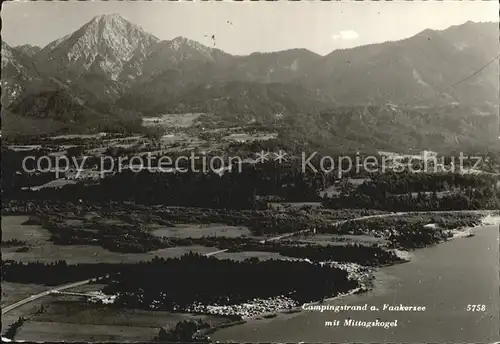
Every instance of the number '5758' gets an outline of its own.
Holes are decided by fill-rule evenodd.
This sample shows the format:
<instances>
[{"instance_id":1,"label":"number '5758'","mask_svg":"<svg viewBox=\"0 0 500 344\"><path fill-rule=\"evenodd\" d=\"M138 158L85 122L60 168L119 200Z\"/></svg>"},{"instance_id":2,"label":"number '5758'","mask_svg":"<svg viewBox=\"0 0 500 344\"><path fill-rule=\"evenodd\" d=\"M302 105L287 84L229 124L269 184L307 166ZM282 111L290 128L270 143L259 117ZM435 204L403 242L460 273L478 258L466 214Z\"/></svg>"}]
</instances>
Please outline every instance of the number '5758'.
<instances>
[{"instance_id":1,"label":"number '5758'","mask_svg":"<svg viewBox=\"0 0 500 344\"><path fill-rule=\"evenodd\" d=\"M471 312L478 312L485 311L486 309L486 305L483 304L473 305L470 304L466 306L466 311Z\"/></svg>"}]
</instances>

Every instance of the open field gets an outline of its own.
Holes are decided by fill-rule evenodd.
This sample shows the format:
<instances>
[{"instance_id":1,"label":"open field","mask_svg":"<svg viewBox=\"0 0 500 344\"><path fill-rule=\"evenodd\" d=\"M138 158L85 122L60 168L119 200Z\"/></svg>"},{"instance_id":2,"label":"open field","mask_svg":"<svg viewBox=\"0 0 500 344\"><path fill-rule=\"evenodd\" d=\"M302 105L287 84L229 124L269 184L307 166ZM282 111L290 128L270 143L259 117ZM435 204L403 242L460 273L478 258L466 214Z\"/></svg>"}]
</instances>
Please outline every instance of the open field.
<instances>
[{"instance_id":1,"label":"open field","mask_svg":"<svg viewBox=\"0 0 500 344\"><path fill-rule=\"evenodd\" d=\"M31 301L9 311L5 314L2 314L2 333L21 316L26 317L39 314L40 310L42 307L46 310L53 301L58 300L73 300L75 297L63 295L56 296L48 296ZM2 281L2 310L5 306L10 305L36 294L49 290L51 287L35 284L29 284L9 282ZM74 287L71 291L84 293L101 290L104 286L101 284L86 284Z\"/></svg>"},{"instance_id":2,"label":"open field","mask_svg":"<svg viewBox=\"0 0 500 344\"><path fill-rule=\"evenodd\" d=\"M217 248L196 245L190 246L165 248L144 253L122 253L109 251L99 246L91 245L56 245L49 241L50 237L50 232L39 225L23 225L23 223L29 220L29 216L2 216L2 240L16 240L25 241L28 249L20 251L17 247L2 247L2 254L3 260L12 260L26 262L54 262L60 260L65 260L68 264L89 263L101 262L102 263L113 263L146 261L156 257L170 258L171 257L178 257L190 252L202 254L218 250ZM119 223L123 222L115 219L99 219L101 224ZM83 221L79 219L65 219L66 223L79 224ZM214 230L221 227L229 227L228 233L232 226L213 226ZM93 214L87 214L90 219Z\"/></svg>"},{"instance_id":3,"label":"open field","mask_svg":"<svg viewBox=\"0 0 500 344\"><path fill-rule=\"evenodd\" d=\"M57 140L62 140L81 139L89 139L87 140L96 139L100 137L100 135L98 134L69 134L67 135L61 135L53 136L52 139Z\"/></svg>"},{"instance_id":4,"label":"open field","mask_svg":"<svg viewBox=\"0 0 500 344\"><path fill-rule=\"evenodd\" d=\"M8 305L12 304L25 298L31 295L39 293L44 291L49 288L46 286L34 284L29 284L10 282L2 281L1 284L2 294L1 303L2 307Z\"/></svg>"},{"instance_id":5,"label":"open field","mask_svg":"<svg viewBox=\"0 0 500 344\"><path fill-rule=\"evenodd\" d=\"M24 340L67 341L151 341L158 333L160 328L168 329L174 327L178 322L186 320L200 320L209 324L214 327L230 321L228 318L208 315L199 315L158 311L122 309L118 312L115 308L109 306L85 303L80 298L72 296L54 296L43 303L43 312L38 312L33 308L27 320L17 333L16 339ZM89 284L86 289L93 288Z\"/></svg>"},{"instance_id":6,"label":"open field","mask_svg":"<svg viewBox=\"0 0 500 344\"><path fill-rule=\"evenodd\" d=\"M171 127L177 127L184 128L192 126L195 122L202 114L200 113L186 113L182 114L165 114L160 116L154 117L147 117L143 118L143 125L146 127L154 126Z\"/></svg>"},{"instance_id":7,"label":"open field","mask_svg":"<svg viewBox=\"0 0 500 344\"><path fill-rule=\"evenodd\" d=\"M110 325L92 325L72 323L27 321L23 325L19 330L15 338L27 341L48 341L52 342L65 341L78 341L82 342L89 341L95 341L99 342L108 341L113 341L117 342L126 341L151 341L158 334L159 328L151 327L112 326Z\"/></svg>"},{"instance_id":8,"label":"open field","mask_svg":"<svg viewBox=\"0 0 500 344\"><path fill-rule=\"evenodd\" d=\"M19 252L16 247L6 247L2 248L3 259L26 262L55 262L64 259L68 264L89 263L126 263L150 260L155 257L169 258L178 257L190 252L202 254L217 251L217 248L197 245L165 248L144 253L129 253L111 252L99 246L91 245L55 245L49 241L50 233L38 225L21 225L30 218L26 216L3 216L2 221L4 240L14 239L27 241L28 251ZM233 226L218 224L195 224L185 225L181 224L174 227L165 227L151 231L153 235L188 238L199 238L205 236L220 236L232 238L244 236L259 239L265 238L252 236L250 230L243 226ZM235 252L235 253L222 253L219 258L241 260L255 256L261 259L283 259L279 254L267 252ZM83 221L93 218L97 214L87 213L85 219L68 218L64 220L67 225L82 225ZM98 222L105 225L120 224L124 221L108 218L100 218ZM154 229L160 227L157 225L151 225Z\"/></svg>"},{"instance_id":9,"label":"open field","mask_svg":"<svg viewBox=\"0 0 500 344\"><path fill-rule=\"evenodd\" d=\"M192 320L199 319L214 325L227 321L227 318L209 315L199 315L183 313L174 313L162 311L155 311L128 309L121 309L118 313L112 306L86 303L80 299L73 297L73 301L62 301L53 299L47 306L43 313L35 315L31 317L32 321L71 323L90 325L149 327L159 328L162 327L169 327L183 320Z\"/></svg>"},{"instance_id":10,"label":"open field","mask_svg":"<svg viewBox=\"0 0 500 344\"><path fill-rule=\"evenodd\" d=\"M12 310L5 314L2 314L1 319L2 335L9 327L11 325L19 319L19 317L29 318L29 316L36 313L40 309L41 305L46 305L51 301L49 296L45 298L39 299L25 304ZM37 286L32 284L33 290L40 288L43 288L42 291L50 289L44 286ZM2 282L2 288L3 286L5 282ZM28 291L27 289L24 291Z\"/></svg>"},{"instance_id":11,"label":"open field","mask_svg":"<svg viewBox=\"0 0 500 344\"><path fill-rule=\"evenodd\" d=\"M160 138L160 143L164 150L160 152L155 152L158 154L164 154L170 152L180 152L185 151L196 150L202 147L209 147L206 145L207 141L203 140L196 136L192 136L188 134L184 133L168 133Z\"/></svg>"},{"instance_id":12,"label":"open field","mask_svg":"<svg viewBox=\"0 0 500 344\"><path fill-rule=\"evenodd\" d=\"M26 262L55 262L59 260L65 260L68 264L89 263L93 263L97 262L104 263L127 263L152 260L155 257L161 257L165 258L178 257L190 252L202 254L218 250L217 248L199 246L195 245L191 246L166 248L144 253L127 253L111 252L99 246L87 245L55 245L51 243L46 243L39 246L31 247L27 252L16 252L16 248L2 248L3 260L12 260Z\"/></svg>"},{"instance_id":13,"label":"open field","mask_svg":"<svg viewBox=\"0 0 500 344\"><path fill-rule=\"evenodd\" d=\"M49 231L43 228L39 225L31 225L23 224L31 218L28 216L1 216L2 237L2 241L12 240L16 240L25 241L28 245L35 244L39 244L47 241L50 237ZM3 248L2 251L3 254Z\"/></svg>"}]
</instances>

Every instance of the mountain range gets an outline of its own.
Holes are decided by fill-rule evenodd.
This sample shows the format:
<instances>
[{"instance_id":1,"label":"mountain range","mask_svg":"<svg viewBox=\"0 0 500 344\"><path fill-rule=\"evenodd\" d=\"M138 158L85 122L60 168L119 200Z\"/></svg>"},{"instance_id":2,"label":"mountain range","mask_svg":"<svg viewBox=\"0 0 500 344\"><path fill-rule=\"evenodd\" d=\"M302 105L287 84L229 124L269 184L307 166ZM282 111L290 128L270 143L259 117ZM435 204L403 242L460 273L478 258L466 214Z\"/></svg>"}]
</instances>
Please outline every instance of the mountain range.
<instances>
[{"instance_id":1,"label":"mountain range","mask_svg":"<svg viewBox=\"0 0 500 344\"><path fill-rule=\"evenodd\" d=\"M485 123L494 124L498 112L499 76L498 61L487 64L499 56L498 23L477 23L469 22L440 31L427 30L407 39L334 51L325 56L301 49L236 56L183 37L167 40L161 40L116 14L95 17L79 29L50 43L43 48L27 45L11 47L2 41L2 117L15 116L43 118L62 123L80 123L77 130L83 130L86 117L93 118L87 130L96 130L95 119L100 114L109 121L113 116L137 122L137 117L172 112L205 112L237 118L252 118L263 123L271 123L276 113L299 118L309 115L320 119L322 113L338 113L338 109L352 109L353 116L359 116L357 109L361 108L380 118L378 126L392 124L391 130L398 130L399 113L403 112L410 122L415 115L408 117L409 112L427 116L433 112L448 113L459 123L454 128L440 127L450 137L477 135L479 128L477 116ZM426 121L414 120L415 131L426 131ZM483 143L499 136L488 132ZM342 130L331 128L330 135L338 135ZM382 117L393 122L383 124Z\"/></svg>"}]
</instances>

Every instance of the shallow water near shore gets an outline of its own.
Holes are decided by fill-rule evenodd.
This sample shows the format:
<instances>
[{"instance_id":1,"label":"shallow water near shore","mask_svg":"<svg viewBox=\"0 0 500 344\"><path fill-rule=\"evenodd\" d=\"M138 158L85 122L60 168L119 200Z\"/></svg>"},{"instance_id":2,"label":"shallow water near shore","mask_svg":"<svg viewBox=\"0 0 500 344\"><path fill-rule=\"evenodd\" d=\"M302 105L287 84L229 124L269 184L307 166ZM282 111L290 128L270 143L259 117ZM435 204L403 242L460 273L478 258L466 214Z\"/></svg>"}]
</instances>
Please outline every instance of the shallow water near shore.
<instances>
[{"instance_id":1,"label":"shallow water near shore","mask_svg":"<svg viewBox=\"0 0 500 344\"><path fill-rule=\"evenodd\" d=\"M286 342L391 342L490 342L500 340L499 297L499 225L485 225L472 230L476 235L468 238L460 238L437 245L412 252L410 263L381 268L376 273L375 288L367 293L343 297L324 303L334 305L372 305L382 309L383 304L415 306L426 306L426 312L403 312L375 311L371 312L347 311L336 313L332 311L304 311L299 313L280 315L272 319L250 320L244 324L222 329L212 334L210 339L219 341ZM364 321L391 321L398 320L398 327L386 328L343 327L343 322L348 318ZM466 312L467 305L486 305L486 311ZM325 321L340 320L340 326L325 326Z\"/></svg>"}]
</instances>

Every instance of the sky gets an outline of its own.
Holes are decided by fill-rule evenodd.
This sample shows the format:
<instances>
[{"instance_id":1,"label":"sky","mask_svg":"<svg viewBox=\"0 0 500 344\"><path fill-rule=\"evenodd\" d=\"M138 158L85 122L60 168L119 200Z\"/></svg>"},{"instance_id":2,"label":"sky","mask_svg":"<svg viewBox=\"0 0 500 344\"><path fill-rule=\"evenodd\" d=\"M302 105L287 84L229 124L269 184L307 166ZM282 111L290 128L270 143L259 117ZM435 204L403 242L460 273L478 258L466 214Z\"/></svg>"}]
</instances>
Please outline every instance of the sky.
<instances>
[{"instance_id":1,"label":"sky","mask_svg":"<svg viewBox=\"0 0 500 344\"><path fill-rule=\"evenodd\" d=\"M453 1L383 2L353 1L323 2L315 1L287 2L224 2L120 1L35 1L2 3L2 40L13 46L24 44L43 46L56 39L76 30L97 15L117 13L161 39L172 39L178 36L183 36L213 47L212 35L215 35L215 46L229 53L241 55L257 52L266 52L297 48L305 48L322 55L328 54L333 50L402 39L412 36L428 28L440 30L469 21L482 22L498 22L499 6L498 1Z\"/></svg>"}]
</instances>

